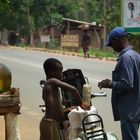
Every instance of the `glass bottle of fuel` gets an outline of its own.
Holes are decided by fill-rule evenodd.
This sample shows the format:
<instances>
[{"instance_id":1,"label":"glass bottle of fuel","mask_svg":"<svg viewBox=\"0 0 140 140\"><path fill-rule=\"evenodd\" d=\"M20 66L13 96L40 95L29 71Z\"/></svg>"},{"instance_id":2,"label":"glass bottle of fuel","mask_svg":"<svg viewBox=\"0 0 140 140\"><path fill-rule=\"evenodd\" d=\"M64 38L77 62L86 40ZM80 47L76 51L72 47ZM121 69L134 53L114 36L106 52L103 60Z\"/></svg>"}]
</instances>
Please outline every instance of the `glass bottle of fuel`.
<instances>
[{"instance_id":1,"label":"glass bottle of fuel","mask_svg":"<svg viewBox=\"0 0 140 140\"><path fill-rule=\"evenodd\" d=\"M88 102L86 103L91 104L91 86L88 84L84 84L83 87L83 101Z\"/></svg>"},{"instance_id":2,"label":"glass bottle of fuel","mask_svg":"<svg viewBox=\"0 0 140 140\"><path fill-rule=\"evenodd\" d=\"M0 64L0 94L1 94L9 90L11 85L11 78L12 80L11 72L7 66L1 63Z\"/></svg>"}]
</instances>

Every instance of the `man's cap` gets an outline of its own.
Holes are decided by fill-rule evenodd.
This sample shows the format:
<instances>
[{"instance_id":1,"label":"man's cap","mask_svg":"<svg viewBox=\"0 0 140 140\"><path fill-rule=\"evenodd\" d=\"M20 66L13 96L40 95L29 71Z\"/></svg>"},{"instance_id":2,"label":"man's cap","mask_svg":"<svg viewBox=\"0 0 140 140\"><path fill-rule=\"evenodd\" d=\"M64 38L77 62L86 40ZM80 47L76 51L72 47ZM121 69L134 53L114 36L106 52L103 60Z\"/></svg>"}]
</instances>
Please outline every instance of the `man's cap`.
<instances>
[{"instance_id":1,"label":"man's cap","mask_svg":"<svg viewBox=\"0 0 140 140\"><path fill-rule=\"evenodd\" d=\"M105 45L106 46L111 46L112 40L115 39L125 36L129 35L128 34L128 33L125 29L124 27L117 27L112 30L111 31L109 34L108 39Z\"/></svg>"}]
</instances>

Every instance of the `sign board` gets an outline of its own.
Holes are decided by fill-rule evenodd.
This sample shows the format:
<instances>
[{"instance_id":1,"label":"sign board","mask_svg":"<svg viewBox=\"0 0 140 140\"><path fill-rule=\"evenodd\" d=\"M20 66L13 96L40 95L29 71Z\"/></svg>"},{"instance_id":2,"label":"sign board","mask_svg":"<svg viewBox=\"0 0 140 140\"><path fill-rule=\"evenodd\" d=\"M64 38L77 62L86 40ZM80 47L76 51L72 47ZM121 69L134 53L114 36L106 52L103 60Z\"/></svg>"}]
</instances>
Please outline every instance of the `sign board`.
<instances>
[{"instance_id":1,"label":"sign board","mask_svg":"<svg viewBox=\"0 0 140 140\"><path fill-rule=\"evenodd\" d=\"M61 46L66 47L79 47L79 36L77 35L61 35Z\"/></svg>"},{"instance_id":2,"label":"sign board","mask_svg":"<svg viewBox=\"0 0 140 140\"><path fill-rule=\"evenodd\" d=\"M42 35L40 36L41 42L50 42L50 36L48 35Z\"/></svg>"},{"instance_id":3,"label":"sign board","mask_svg":"<svg viewBox=\"0 0 140 140\"><path fill-rule=\"evenodd\" d=\"M140 0L122 0L122 23L124 27L125 27L128 32L131 32L140 33Z\"/></svg>"}]
</instances>

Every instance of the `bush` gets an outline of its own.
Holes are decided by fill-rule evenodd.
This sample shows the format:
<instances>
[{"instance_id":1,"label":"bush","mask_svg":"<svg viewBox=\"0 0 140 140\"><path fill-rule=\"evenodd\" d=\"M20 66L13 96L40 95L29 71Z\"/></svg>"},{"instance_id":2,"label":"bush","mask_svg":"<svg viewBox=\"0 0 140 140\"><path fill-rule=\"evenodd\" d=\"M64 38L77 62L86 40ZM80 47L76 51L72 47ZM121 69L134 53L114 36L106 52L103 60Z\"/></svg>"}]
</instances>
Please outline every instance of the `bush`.
<instances>
[{"instance_id":1,"label":"bush","mask_svg":"<svg viewBox=\"0 0 140 140\"><path fill-rule=\"evenodd\" d=\"M131 36L128 38L130 42L134 47L134 49L140 53L140 35L133 35L135 36Z\"/></svg>"},{"instance_id":2,"label":"bush","mask_svg":"<svg viewBox=\"0 0 140 140\"><path fill-rule=\"evenodd\" d=\"M48 46L46 46L50 49L58 49L60 45L58 40L54 38L51 38L49 44L48 42Z\"/></svg>"}]
</instances>

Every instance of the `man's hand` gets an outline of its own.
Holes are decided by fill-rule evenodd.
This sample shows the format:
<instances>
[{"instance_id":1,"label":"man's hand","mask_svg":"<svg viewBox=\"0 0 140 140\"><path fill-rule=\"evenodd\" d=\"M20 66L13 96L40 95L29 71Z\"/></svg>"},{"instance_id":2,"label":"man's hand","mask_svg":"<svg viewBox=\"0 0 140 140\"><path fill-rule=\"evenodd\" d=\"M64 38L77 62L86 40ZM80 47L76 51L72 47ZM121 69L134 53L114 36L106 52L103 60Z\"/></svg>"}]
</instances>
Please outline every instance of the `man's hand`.
<instances>
[{"instance_id":1,"label":"man's hand","mask_svg":"<svg viewBox=\"0 0 140 140\"><path fill-rule=\"evenodd\" d=\"M90 104L86 103L88 102L82 101L81 105L79 106L84 110L90 110Z\"/></svg>"},{"instance_id":2,"label":"man's hand","mask_svg":"<svg viewBox=\"0 0 140 140\"><path fill-rule=\"evenodd\" d=\"M104 79L106 80L102 80L102 81L98 83L98 86L100 89L105 88L112 88L112 81L109 79Z\"/></svg>"},{"instance_id":3,"label":"man's hand","mask_svg":"<svg viewBox=\"0 0 140 140\"><path fill-rule=\"evenodd\" d=\"M73 107L66 108L64 111L65 113L69 113L70 112L78 106L71 106Z\"/></svg>"}]
</instances>

